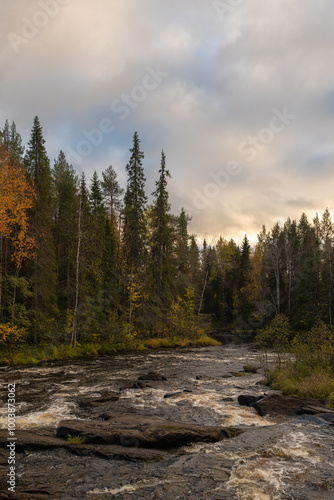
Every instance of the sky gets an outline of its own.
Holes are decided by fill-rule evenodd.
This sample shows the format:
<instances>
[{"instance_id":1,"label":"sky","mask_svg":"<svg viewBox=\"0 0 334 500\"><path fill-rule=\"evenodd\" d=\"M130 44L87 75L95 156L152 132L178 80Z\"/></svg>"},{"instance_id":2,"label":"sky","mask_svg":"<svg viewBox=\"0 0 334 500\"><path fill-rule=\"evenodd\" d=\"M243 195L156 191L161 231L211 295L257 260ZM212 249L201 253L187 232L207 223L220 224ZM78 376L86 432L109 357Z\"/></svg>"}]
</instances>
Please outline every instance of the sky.
<instances>
[{"instance_id":1,"label":"sky","mask_svg":"<svg viewBox=\"0 0 334 500\"><path fill-rule=\"evenodd\" d=\"M116 170L120 184L124 187L126 183L125 167L129 159L134 131L138 132L143 152L147 194L151 194L157 179L163 148L171 177L169 190L173 213L178 214L183 206L192 218L189 229L200 240L205 237L210 243L220 236L240 243L246 233L253 244L263 225L269 229L279 220L282 224L289 217L298 220L304 211L311 221L316 212L323 213L326 207L334 213L334 1L328 0L151 0L0 0L0 129L7 119L14 122L26 145L29 139L34 117L39 116L51 165L62 149L79 175L84 172L89 181L96 169L99 175L111 164Z\"/></svg>"}]
</instances>

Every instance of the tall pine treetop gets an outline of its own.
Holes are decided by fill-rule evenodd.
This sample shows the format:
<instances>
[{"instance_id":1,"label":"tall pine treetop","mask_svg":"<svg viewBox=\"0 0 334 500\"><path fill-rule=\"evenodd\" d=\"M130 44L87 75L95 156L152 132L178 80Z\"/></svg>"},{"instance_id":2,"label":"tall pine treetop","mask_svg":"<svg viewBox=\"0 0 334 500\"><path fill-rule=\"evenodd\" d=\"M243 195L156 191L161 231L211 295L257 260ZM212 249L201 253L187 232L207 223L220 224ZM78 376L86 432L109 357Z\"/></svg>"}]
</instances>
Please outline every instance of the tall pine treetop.
<instances>
[{"instance_id":1,"label":"tall pine treetop","mask_svg":"<svg viewBox=\"0 0 334 500\"><path fill-rule=\"evenodd\" d=\"M124 232L123 230L124 245L128 266L133 269L140 269L144 263L146 251L145 243L147 230L146 226L145 211L147 200L145 192L145 183L146 179L144 175L144 171L142 165L143 153L140 149L140 141L136 131L133 138L133 146L130 150L131 154L130 160L126 167L128 175L127 187L124 202Z\"/></svg>"}]
</instances>

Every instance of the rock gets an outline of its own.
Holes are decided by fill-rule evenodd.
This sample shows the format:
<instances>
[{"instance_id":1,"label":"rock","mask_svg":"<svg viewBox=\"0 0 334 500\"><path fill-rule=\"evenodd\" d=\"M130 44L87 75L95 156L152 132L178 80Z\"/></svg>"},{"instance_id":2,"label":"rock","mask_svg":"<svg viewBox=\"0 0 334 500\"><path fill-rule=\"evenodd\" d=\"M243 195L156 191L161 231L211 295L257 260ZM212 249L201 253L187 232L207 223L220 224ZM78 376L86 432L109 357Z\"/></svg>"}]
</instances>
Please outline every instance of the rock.
<instances>
[{"instance_id":1,"label":"rock","mask_svg":"<svg viewBox=\"0 0 334 500\"><path fill-rule=\"evenodd\" d=\"M259 369L260 368L254 365L245 365L243 368L243 370L247 373L251 373L256 374L258 371Z\"/></svg>"},{"instance_id":2,"label":"rock","mask_svg":"<svg viewBox=\"0 0 334 500\"><path fill-rule=\"evenodd\" d=\"M165 459L167 454L159 450L134 447L126 447L115 445L104 445L85 443L73 445L68 443L67 440L62 439L48 433L45 431L37 431L33 432L29 431L16 431L17 442L16 443L16 449L26 451L41 451L62 448L79 456L95 456L106 459L121 460L126 460L138 462L153 462ZM0 448L6 448L8 443L8 431L0 430Z\"/></svg>"},{"instance_id":3,"label":"rock","mask_svg":"<svg viewBox=\"0 0 334 500\"><path fill-rule=\"evenodd\" d=\"M151 381L167 381L167 378L158 373L154 372L149 372L147 375L143 375L138 377L138 380Z\"/></svg>"},{"instance_id":4,"label":"rock","mask_svg":"<svg viewBox=\"0 0 334 500\"><path fill-rule=\"evenodd\" d=\"M223 402L232 402L235 400L233 398L229 397L222 399Z\"/></svg>"},{"instance_id":5,"label":"rock","mask_svg":"<svg viewBox=\"0 0 334 500\"><path fill-rule=\"evenodd\" d=\"M323 418L319 415L315 415L303 414L305 415L300 415L293 421L296 423L310 423L316 425L331 425L331 422L328 421Z\"/></svg>"},{"instance_id":6,"label":"rock","mask_svg":"<svg viewBox=\"0 0 334 500\"><path fill-rule=\"evenodd\" d=\"M255 383L255 385L269 386L268 385L268 380L264 379L261 379L261 380Z\"/></svg>"},{"instance_id":7,"label":"rock","mask_svg":"<svg viewBox=\"0 0 334 500\"><path fill-rule=\"evenodd\" d=\"M78 406L86 408L84 407L92 408L100 406L102 404L109 402L114 402L119 400L119 395L115 393L116 394L107 395L102 397L96 398L85 398L78 401Z\"/></svg>"},{"instance_id":8,"label":"rock","mask_svg":"<svg viewBox=\"0 0 334 500\"><path fill-rule=\"evenodd\" d=\"M273 394L263 398L259 401L254 404L254 407L260 416L264 416L268 414L271 416L279 415L283 415L289 417L295 416L299 414L302 408L309 405L315 405L320 407L319 412L324 409L324 408L318 400L304 399L301 398L284 396L279 394Z\"/></svg>"},{"instance_id":9,"label":"rock","mask_svg":"<svg viewBox=\"0 0 334 500\"><path fill-rule=\"evenodd\" d=\"M146 388L147 386L146 382L142 380L139 380L133 384L130 388Z\"/></svg>"},{"instance_id":10,"label":"rock","mask_svg":"<svg viewBox=\"0 0 334 500\"><path fill-rule=\"evenodd\" d=\"M238 397L238 401L239 405L244 406L250 407L254 407L255 404L262 399L263 399L264 396L243 395L241 395L239 396Z\"/></svg>"},{"instance_id":11,"label":"rock","mask_svg":"<svg viewBox=\"0 0 334 500\"><path fill-rule=\"evenodd\" d=\"M79 435L84 437L87 443L91 443L111 445L131 446L162 449L177 448L190 443L197 442L216 442L223 439L236 436L243 432L239 429L231 428L209 427L153 418L143 417L139 415L126 414L124 415L115 415L111 420L105 421L101 421L93 420L89 421L75 420L64 420L59 423L56 433L58 437L77 436Z\"/></svg>"},{"instance_id":12,"label":"rock","mask_svg":"<svg viewBox=\"0 0 334 500\"><path fill-rule=\"evenodd\" d=\"M332 409L327 408L321 405L322 406L310 405L304 405L306 406L302 406L298 412L299 415L307 414L310 415L315 415L327 413L328 415L332 415L334 419L334 410Z\"/></svg>"},{"instance_id":13,"label":"rock","mask_svg":"<svg viewBox=\"0 0 334 500\"><path fill-rule=\"evenodd\" d=\"M166 394L164 396L165 399L173 397L174 396L176 396L184 393L181 391L178 392Z\"/></svg>"},{"instance_id":14,"label":"rock","mask_svg":"<svg viewBox=\"0 0 334 500\"><path fill-rule=\"evenodd\" d=\"M16 445L16 449L19 450L23 449L24 450L28 449L33 450L43 450L52 449L60 447L64 447L64 442L61 440L56 438L53 433L49 432L45 430L38 432L15 430L15 437L17 438ZM0 447L6 447L8 443L8 431L1 429L0 432Z\"/></svg>"}]
</instances>

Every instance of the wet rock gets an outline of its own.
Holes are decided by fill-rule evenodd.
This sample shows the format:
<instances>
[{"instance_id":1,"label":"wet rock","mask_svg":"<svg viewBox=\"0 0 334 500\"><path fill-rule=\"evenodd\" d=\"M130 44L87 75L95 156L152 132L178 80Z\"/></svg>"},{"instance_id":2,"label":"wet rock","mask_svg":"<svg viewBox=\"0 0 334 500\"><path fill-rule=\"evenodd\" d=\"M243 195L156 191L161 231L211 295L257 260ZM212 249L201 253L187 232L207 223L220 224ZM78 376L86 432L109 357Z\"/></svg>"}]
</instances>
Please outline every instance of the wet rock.
<instances>
[{"instance_id":1,"label":"wet rock","mask_svg":"<svg viewBox=\"0 0 334 500\"><path fill-rule=\"evenodd\" d=\"M155 372L150 372L146 375L142 375L138 377L138 380L141 381L167 381L167 378L160 374Z\"/></svg>"},{"instance_id":2,"label":"wet rock","mask_svg":"<svg viewBox=\"0 0 334 500\"><path fill-rule=\"evenodd\" d=\"M164 449L175 448L191 443L198 442L216 442L227 438L236 436L243 432L239 429L231 428L209 427L172 421L125 414L127 415L118 415L107 421L100 421L64 420L59 423L56 433L58 437L76 436L80 435L86 439L87 443L91 443Z\"/></svg>"},{"instance_id":3,"label":"wet rock","mask_svg":"<svg viewBox=\"0 0 334 500\"><path fill-rule=\"evenodd\" d=\"M52 433L45 430L38 432L24 431L16 430L15 435L17 439L16 444L16 449L18 450L22 449L37 450L43 450L56 448L65 446L62 440L56 438ZM3 448L7 446L8 442L8 430L0 430L0 447Z\"/></svg>"},{"instance_id":4,"label":"wet rock","mask_svg":"<svg viewBox=\"0 0 334 500\"><path fill-rule=\"evenodd\" d=\"M250 365L247 365L243 366L243 370L247 373L251 373L256 374L258 371L259 369L260 368L254 365L248 364Z\"/></svg>"},{"instance_id":5,"label":"wet rock","mask_svg":"<svg viewBox=\"0 0 334 500\"><path fill-rule=\"evenodd\" d=\"M293 421L296 423L310 423L316 425L331 425L331 422L323 418L322 419L322 415L313 415L303 414L305 415L300 415Z\"/></svg>"},{"instance_id":6,"label":"wet rock","mask_svg":"<svg viewBox=\"0 0 334 500\"><path fill-rule=\"evenodd\" d=\"M141 448L129 446L125 448L120 445L103 445L86 443L78 444L69 444L66 440L52 435L45 430L41 431L16 431L16 449L18 450L39 452L47 450L64 449L79 456L95 456L106 459L122 460L126 460L134 462L153 462L165 459L168 455L161 451L154 449ZM8 434L7 430L0 430L0 448L6 449L8 442L7 438Z\"/></svg>"},{"instance_id":7,"label":"wet rock","mask_svg":"<svg viewBox=\"0 0 334 500\"><path fill-rule=\"evenodd\" d=\"M121 387L120 390L120 392L125 390L132 389L140 389L148 387L151 387L147 385L145 381L139 380L132 384L130 383L129 385Z\"/></svg>"},{"instance_id":8,"label":"wet rock","mask_svg":"<svg viewBox=\"0 0 334 500\"><path fill-rule=\"evenodd\" d=\"M181 391L178 392L165 394L164 397L165 399L170 398L174 396L176 396L184 393Z\"/></svg>"},{"instance_id":9,"label":"wet rock","mask_svg":"<svg viewBox=\"0 0 334 500\"><path fill-rule=\"evenodd\" d=\"M254 407L255 404L262 399L263 399L264 396L243 395L241 395L239 396L238 397L238 402L241 406Z\"/></svg>"},{"instance_id":10,"label":"wet rock","mask_svg":"<svg viewBox=\"0 0 334 500\"><path fill-rule=\"evenodd\" d=\"M115 402L119 400L119 395L115 393L113 394L112 394L96 398L85 398L81 399L78 401L78 405L83 408L91 408L98 407L102 404L111 402Z\"/></svg>"},{"instance_id":11,"label":"wet rock","mask_svg":"<svg viewBox=\"0 0 334 500\"><path fill-rule=\"evenodd\" d=\"M138 381L134 383L131 387L132 388L146 388L147 386L146 382L142 380L138 380Z\"/></svg>"},{"instance_id":12,"label":"wet rock","mask_svg":"<svg viewBox=\"0 0 334 500\"><path fill-rule=\"evenodd\" d=\"M271 416L279 415L290 416L294 416L299 415L302 410L302 408L309 405L313 405L321 407L323 411L324 408L318 400L307 399L303 399L295 397L289 397L277 394L273 394L263 398L259 401L254 404L254 407L260 416L270 415ZM319 407L319 413L321 411Z\"/></svg>"}]
</instances>

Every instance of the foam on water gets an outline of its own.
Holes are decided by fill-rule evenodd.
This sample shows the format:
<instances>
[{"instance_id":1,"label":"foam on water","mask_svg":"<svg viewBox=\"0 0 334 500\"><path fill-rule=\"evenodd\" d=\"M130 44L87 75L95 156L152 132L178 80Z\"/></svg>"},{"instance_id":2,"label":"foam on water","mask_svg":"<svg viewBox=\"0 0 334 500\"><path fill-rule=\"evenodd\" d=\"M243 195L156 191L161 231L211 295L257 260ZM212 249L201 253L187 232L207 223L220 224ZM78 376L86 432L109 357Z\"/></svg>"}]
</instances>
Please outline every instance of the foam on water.
<instances>
[{"instance_id":1,"label":"foam on water","mask_svg":"<svg viewBox=\"0 0 334 500\"><path fill-rule=\"evenodd\" d=\"M72 413L73 408L76 407L74 403L64 401L62 398L54 401L46 410L31 412L21 416L17 408L15 424L17 430L22 430L45 427L56 427L59 421L68 418L73 419L77 418ZM7 428L7 408L0 420L0 428Z\"/></svg>"},{"instance_id":2,"label":"foam on water","mask_svg":"<svg viewBox=\"0 0 334 500\"><path fill-rule=\"evenodd\" d=\"M157 486L165 484L169 484L173 482L172 480L144 480L131 484L125 485L119 488L105 488L101 489L97 488L88 492L88 494L105 494L110 493L108 494L116 495L122 493L133 493L141 489L146 488L153 488Z\"/></svg>"},{"instance_id":3,"label":"foam on water","mask_svg":"<svg viewBox=\"0 0 334 500\"><path fill-rule=\"evenodd\" d=\"M296 431L292 431L277 441L275 445L264 449L260 449L256 452L226 453L220 454L227 458L237 460L229 480L226 484L226 488L235 490L235 495L238 500L262 499L277 500L286 490L286 484L304 475L309 467L319 463L320 459L313 447L319 445L313 437L310 442L310 437L302 432Z\"/></svg>"}]
</instances>

